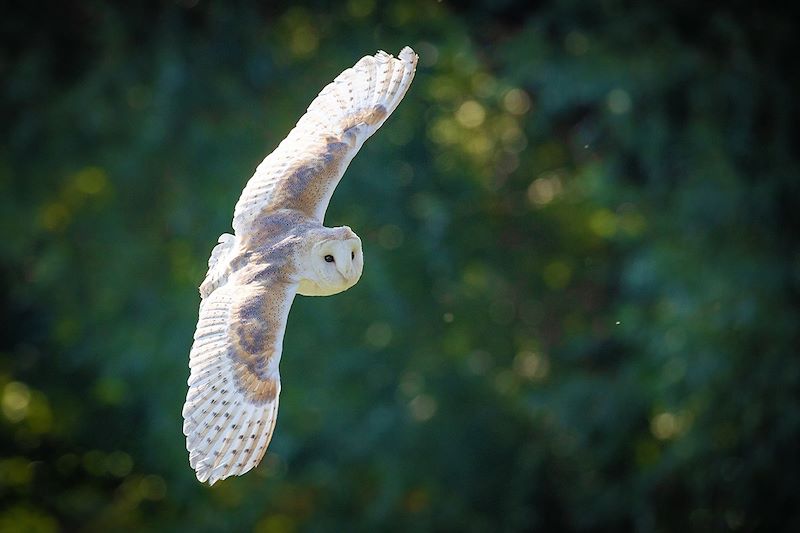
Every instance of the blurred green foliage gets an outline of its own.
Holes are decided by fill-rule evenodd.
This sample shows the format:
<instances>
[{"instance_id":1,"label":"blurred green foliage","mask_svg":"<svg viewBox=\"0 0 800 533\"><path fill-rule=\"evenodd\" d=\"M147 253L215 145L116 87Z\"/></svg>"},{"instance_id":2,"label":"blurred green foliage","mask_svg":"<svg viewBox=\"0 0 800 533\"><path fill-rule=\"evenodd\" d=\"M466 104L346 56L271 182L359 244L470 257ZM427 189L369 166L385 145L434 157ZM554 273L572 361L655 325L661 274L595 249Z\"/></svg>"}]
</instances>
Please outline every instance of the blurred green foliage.
<instances>
[{"instance_id":1,"label":"blurred green foliage","mask_svg":"<svg viewBox=\"0 0 800 533\"><path fill-rule=\"evenodd\" d=\"M800 276L797 27L780 8L732 1L714 8L688 2L559 1L381 2L358 0L263 5L182 0L111 5L90 1L6 6L2 20L0 187L0 408L0 531L729 531L800 531L800 360L797 355ZM259 469L209 488L196 482L184 449L180 415L201 279L210 248L229 226L235 201L258 161L282 139L318 91L345 67L380 48L395 52L408 43L421 55L417 79L396 114L356 158L328 210L328 225L349 224L363 237L366 271L357 287L333 298L295 300L283 348L281 412L272 446Z\"/></svg>"}]
</instances>

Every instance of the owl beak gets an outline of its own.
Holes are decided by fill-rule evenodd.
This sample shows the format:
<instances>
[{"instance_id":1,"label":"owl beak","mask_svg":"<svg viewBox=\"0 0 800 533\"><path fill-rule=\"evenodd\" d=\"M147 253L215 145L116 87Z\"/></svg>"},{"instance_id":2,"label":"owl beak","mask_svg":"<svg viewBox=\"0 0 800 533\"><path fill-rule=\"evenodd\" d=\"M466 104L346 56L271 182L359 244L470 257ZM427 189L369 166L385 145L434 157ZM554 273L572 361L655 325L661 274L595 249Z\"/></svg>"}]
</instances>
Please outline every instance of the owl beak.
<instances>
[{"instance_id":1,"label":"owl beak","mask_svg":"<svg viewBox=\"0 0 800 533\"><path fill-rule=\"evenodd\" d=\"M340 274L347 280L351 280L356 274L357 270L354 257L355 251L355 247L352 248L348 247L346 253L343 253L344 257L336 257L336 267Z\"/></svg>"},{"instance_id":2,"label":"owl beak","mask_svg":"<svg viewBox=\"0 0 800 533\"><path fill-rule=\"evenodd\" d=\"M349 256L347 257L341 259L343 260L337 260L336 264L338 272L347 280L349 280L354 270L353 262Z\"/></svg>"}]
</instances>

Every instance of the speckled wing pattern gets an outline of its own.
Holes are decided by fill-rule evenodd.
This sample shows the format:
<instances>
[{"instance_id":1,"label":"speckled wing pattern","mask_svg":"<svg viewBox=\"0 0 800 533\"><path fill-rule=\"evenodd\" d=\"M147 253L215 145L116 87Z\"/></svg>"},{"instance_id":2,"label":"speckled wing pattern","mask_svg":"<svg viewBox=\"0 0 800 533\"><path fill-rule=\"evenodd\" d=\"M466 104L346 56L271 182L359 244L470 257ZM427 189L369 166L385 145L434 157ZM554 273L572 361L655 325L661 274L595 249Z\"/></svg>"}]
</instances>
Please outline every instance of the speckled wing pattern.
<instances>
[{"instance_id":1,"label":"speckled wing pattern","mask_svg":"<svg viewBox=\"0 0 800 533\"><path fill-rule=\"evenodd\" d=\"M273 152L265 158L245 187L235 208L233 226L237 234L248 231L252 224L263 212L283 207L296 209L322 222L330 199L335 188L350 162L366 140L379 128L398 105L409 88L415 74L417 55L407 46L395 57L382 51L372 56L366 56L342 73L319 93L295 127Z\"/></svg>"},{"instance_id":2,"label":"speckled wing pattern","mask_svg":"<svg viewBox=\"0 0 800 533\"><path fill-rule=\"evenodd\" d=\"M184 427L191 465L200 481L213 483L220 479L247 472L260 462L270 441L276 420L280 389L278 368L287 316L297 288L292 285L277 283L273 285L242 284L232 280L214 291L201 303L199 317L190 356L191 373L188 381L189 389L183 411Z\"/></svg>"},{"instance_id":3,"label":"speckled wing pattern","mask_svg":"<svg viewBox=\"0 0 800 533\"><path fill-rule=\"evenodd\" d=\"M269 245L274 263L264 263L266 242L271 242L270 223L277 210L295 213L297 220L314 219L321 223L331 195L352 158L399 104L414 77L417 57L410 48L404 48L397 59L384 52L362 58L321 91L286 139L262 162L246 186L236 206L233 222L235 235L223 234L209 259L209 271L200 289L202 299L190 359L189 389L183 411L186 441L190 462L200 481L212 483L224 478L245 473L257 465L263 457L275 427L280 391L279 363L288 313L298 287L286 270L293 264L285 252L276 252L276 242Z\"/></svg>"}]
</instances>

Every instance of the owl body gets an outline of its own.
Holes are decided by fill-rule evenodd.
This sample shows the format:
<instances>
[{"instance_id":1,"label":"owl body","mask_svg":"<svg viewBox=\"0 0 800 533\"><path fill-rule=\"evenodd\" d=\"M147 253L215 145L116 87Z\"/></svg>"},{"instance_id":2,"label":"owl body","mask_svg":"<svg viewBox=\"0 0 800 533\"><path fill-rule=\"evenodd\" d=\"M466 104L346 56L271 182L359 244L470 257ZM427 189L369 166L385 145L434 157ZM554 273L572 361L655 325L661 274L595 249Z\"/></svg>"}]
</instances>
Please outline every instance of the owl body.
<instances>
[{"instance_id":1,"label":"owl body","mask_svg":"<svg viewBox=\"0 0 800 533\"><path fill-rule=\"evenodd\" d=\"M283 209L273 213L265 214L258 226L261 230L246 239L229 239L220 244L230 248L220 252L219 257L210 268L205 280L201 287L201 293L208 293L232 279L245 283L257 283L260 279L273 284L277 279L290 284L298 284L297 294L308 296L327 296L343 292L357 283L363 271L363 252L360 238L347 226L328 228L317 221L292 210Z\"/></svg>"},{"instance_id":2,"label":"owl body","mask_svg":"<svg viewBox=\"0 0 800 533\"><path fill-rule=\"evenodd\" d=\"M401 101L413 80L418 56L406 46L396 58L384 52L362 58L323 89L283 142L260 163L234 208L233 234L223 233L210 255L207 274L200 287L201 304L189 360L190 373L183 417L189 461L200 481L212 483L224 478L245 473L257 465L265 453L275 427L281 385L279 367L287 318L295 295L330 296L356 285L362 274L364 262L361 240L348 226L329 228L323 225L325 211L338 182L361 146L384 122Z\"/></svg>"}]
</instances>

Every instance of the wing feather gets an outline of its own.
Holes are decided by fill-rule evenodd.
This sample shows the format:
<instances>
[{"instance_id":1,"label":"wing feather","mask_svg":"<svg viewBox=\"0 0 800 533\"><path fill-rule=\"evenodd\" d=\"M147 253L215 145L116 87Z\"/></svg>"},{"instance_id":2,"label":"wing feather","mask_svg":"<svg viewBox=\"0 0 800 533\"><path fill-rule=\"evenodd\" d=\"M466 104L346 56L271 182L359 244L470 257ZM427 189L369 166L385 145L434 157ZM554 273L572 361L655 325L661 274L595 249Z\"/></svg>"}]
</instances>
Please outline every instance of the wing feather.
<instances>
[{"instance_id":1,"label":"wing feather","mask_svg":"<svg viewBox=\"0 0 800 533\"><path fill-rule=\"evenodd\" d=\"M268 217L284 207L322 222L331 196L345 170L362 145L383 123L399 104L413 80L418 56L406 46L396 58L382 51L363 58L343 72L321 91L283 142L262 161L244 189L235 209L233 223L236 235L223 234L211 254L208 273L200 289L202 300L189 363L188 393L183 409L184 431L190 463L200 481L210 483L249 471L262 460L275 427L281 384L278 370L287 316L298 286L276 280L289 278L278 276L268 283L260 273L257 279L233 264L243 257L242 246L270 226Z\"/></svg>"},{"instance_id":2,"label":"wing feather","mask_svg":"<svg viewBox=\"0 0 800 533\"><path fill-rule=\"evenodd\" d=\"M264 159L244 189L234 211L233 227L237 235L251 230L253 223L262 214L283 207L296 209L322 222L331 196L345 170L362 145L383 123L399 104L412 82L418 56L406 46L396 58L382 51L372 56L365 56L352 67L345 70L320 92L295 127L273 152Z\"/></svg>"},{"instance_id":3,"label":"wing feather","mask_svg":"<svg viewBox=\"0 0 800 533\"><path fill-rule=\"evenodd\" d=\"M296 291L296 286L278 283L267 286L241 285L232 280L211 293L201 304L198 322L190 357L189 388L183 410L184 430L190 463L200 481L212 484L221 479L249 471L260 462L269 443L276 421L280 390L279 363L287 316Z\"/></svg>"}]
</instances>

